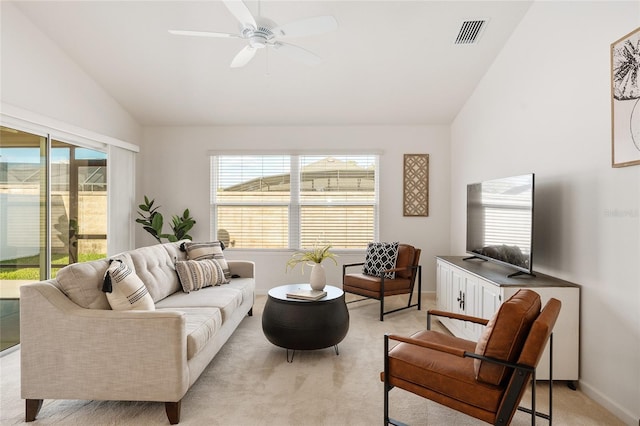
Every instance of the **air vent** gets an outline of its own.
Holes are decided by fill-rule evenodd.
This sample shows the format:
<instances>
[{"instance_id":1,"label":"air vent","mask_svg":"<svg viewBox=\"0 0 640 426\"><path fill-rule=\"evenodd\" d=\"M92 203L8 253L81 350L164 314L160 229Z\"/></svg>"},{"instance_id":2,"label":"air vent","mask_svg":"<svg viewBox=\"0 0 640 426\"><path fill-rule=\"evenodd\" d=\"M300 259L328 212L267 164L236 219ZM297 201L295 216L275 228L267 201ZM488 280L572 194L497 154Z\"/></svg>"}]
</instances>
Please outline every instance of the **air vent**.
<instances>
[{"instance_id":1,"label":"air vent","mask_svg":"<svg viewBox=\"0 0 640 426\"><path fill-rule=\"evenodd\" d=\"M472 20L464 21L455 40L454 44L461 45L467 45L474 44L478 41L479 37L486 26L487 20L482 20Z\"/></svg>"}]
</instances>

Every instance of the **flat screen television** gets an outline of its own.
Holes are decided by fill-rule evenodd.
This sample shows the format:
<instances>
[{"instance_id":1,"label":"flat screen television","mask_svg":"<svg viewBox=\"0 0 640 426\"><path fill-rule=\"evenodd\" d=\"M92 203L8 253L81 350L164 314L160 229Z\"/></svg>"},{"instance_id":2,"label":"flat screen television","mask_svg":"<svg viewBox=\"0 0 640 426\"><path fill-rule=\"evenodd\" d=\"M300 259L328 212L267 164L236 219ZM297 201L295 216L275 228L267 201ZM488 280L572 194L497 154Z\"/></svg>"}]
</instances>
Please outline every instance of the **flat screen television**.
<instances>
[{"instance_id":1,"label":"flat screen television","mask_svg":"<svg viewBox=\"0 0 640 426\"><path fill-rule=\"evenodd\" d=\"M478 258L509 266L518 270L509 276L526 273L532 275L533 233L534 198L534 173L484 181L467 185L467 219L466 252L473 255L465 259Z\"/></svg>"}]
</instances>

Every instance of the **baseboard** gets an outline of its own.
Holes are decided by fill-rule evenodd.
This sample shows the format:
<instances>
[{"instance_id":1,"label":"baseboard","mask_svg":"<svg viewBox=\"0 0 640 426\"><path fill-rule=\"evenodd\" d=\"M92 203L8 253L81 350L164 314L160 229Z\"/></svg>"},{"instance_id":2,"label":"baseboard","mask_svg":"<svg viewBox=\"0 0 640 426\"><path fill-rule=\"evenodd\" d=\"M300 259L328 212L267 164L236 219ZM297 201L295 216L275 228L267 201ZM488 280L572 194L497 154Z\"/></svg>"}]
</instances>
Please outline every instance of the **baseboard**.
<instances>
[{"instance_id":1,"label":"baseboard","mask_svg":"<svg viewBox=\"0 0 640 426\"><path fill-rule=\"evenodd\" d=\"M640 426L640 418L622 407L592 386L581 379L579 382L579 388L583 393L609 411L627 425L633 425L637 424Z\"/></svg>"}]
</instances>

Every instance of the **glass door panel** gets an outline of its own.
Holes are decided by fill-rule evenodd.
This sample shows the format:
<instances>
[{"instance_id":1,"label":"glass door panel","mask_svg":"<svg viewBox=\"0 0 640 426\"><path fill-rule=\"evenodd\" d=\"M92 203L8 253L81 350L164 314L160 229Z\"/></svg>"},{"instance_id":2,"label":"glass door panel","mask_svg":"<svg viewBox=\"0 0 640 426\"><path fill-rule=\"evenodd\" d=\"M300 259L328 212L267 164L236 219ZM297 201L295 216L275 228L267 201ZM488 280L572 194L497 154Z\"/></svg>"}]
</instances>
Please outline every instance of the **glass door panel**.
<instances>
[{"instance_id":1,"label":"glass door panel","mask_svg":"<svg viewBox=\"0 0 640 426\"><path fill-rule=\"evenodd\" d=\"M107 247L107 198L106 153L79 147L58 141L52 141L51 158L51 219L52 277L61 268L69 264L102 258L106 257Z\"/></svg>"},{"instance_id":2,"label":"glass door panel","mask_svg":"<svg viewBox=\"0 0 640 426\"><path fill-rule=\"evenodd\" d=\"M46 279L46 254L44 236L46 213L46 162L47 140L48 138L0 126L0 334L1 338L0 351L19 343L19 285Z\"/></svg>"}]
</instances>

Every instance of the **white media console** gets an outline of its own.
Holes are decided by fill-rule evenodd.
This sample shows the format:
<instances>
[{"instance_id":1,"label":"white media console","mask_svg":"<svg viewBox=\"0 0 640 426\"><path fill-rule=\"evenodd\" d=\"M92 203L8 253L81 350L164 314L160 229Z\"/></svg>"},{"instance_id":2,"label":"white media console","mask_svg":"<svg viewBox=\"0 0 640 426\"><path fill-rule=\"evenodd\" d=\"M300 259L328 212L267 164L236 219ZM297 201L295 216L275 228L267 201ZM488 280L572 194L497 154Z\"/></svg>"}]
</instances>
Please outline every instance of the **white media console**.
<instances>
[{"instance_id":1,"label":"white media console","mask_svg":"<svg viewBox=\"0 0 640 426\"><path fill-rule=\"evenodd\" d=\"M471 259L461 256L438 256L437 261L437 286L436 304L438 309L489 319L493 316L502 302L522 288L528 288L540 294L543 307L551 297L561 300L562 306L559 316L553 331L553 380L567 380L573 389L573 381L579 379L579 324L580 290L578 285L542 274L507 277L514 271L505 266L479 259ZM445 318L437 319L455 336L475 341L479 339L483 326ZM549 346L548 344L536 372L536 380L549 380Z\"/></svg>"}]
</instances>

